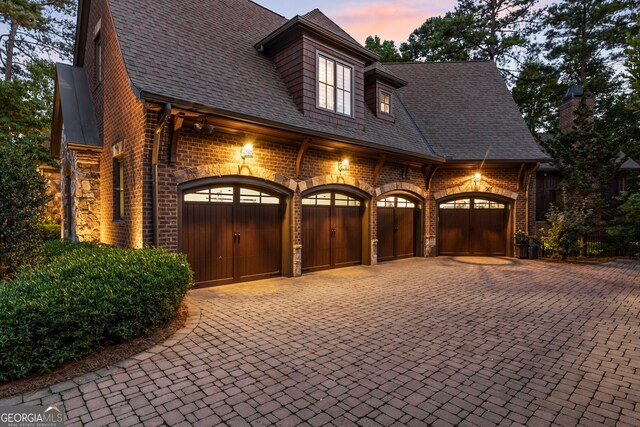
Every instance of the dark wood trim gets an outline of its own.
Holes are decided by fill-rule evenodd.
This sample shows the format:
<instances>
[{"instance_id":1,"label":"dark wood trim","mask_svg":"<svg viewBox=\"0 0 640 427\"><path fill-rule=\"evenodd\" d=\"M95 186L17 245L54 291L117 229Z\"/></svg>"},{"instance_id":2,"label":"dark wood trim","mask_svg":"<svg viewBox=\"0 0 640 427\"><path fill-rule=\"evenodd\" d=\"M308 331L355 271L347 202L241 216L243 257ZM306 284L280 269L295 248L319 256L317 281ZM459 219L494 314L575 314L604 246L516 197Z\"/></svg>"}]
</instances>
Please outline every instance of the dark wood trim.
<instances>
[{"instance_id":1,"label":"dark wood trim","mask_svg":"<svg viewBox=\"0 0 640 427\"><path fill-rule=\"evenodd\" d=\"M185 117L184 113L178 113L177 115L173 116L172 121L169 152L169 165L175 165L177 157L177 153L179 141L179 137L184 123Z\"/></svg>"},{"instance_id":2,"label":"dark wood trim","mask_svg":"<svg viewBox=\"0 0 640 427\"><path fill-rule=\"evenodd\" d=\"M309 142L310 144L311 139L306 139L301 145L298 151L297 157L296 160L296 166L295 173L296 179L300 179L301 168L303 162L304 156L309 147Z\"/></svg>"},{"instance_id":3,"label":"dark wood trim","mask_svg":"<svg viewBox=\"0 0 640 427\"><path fill-rule=\"evenodd\" d=\"M431 181L436 171L439 167L439 165L424 165L422 169L425 185L425 189L428 191L430 188Z\"/></svg>"},{"instance_id":4,"label":"dark wood trim","mask_svg":"<svg viewBox=\"0 0 640 427\"><path fill-rule=\"evenodd\" d=\"M374 169L373 178L373 186L376 187L378 186L379 176L379 174L385 162L386 158L386 154L382 154L378 159L378 161Z\"/></svg>"}]
</instances>

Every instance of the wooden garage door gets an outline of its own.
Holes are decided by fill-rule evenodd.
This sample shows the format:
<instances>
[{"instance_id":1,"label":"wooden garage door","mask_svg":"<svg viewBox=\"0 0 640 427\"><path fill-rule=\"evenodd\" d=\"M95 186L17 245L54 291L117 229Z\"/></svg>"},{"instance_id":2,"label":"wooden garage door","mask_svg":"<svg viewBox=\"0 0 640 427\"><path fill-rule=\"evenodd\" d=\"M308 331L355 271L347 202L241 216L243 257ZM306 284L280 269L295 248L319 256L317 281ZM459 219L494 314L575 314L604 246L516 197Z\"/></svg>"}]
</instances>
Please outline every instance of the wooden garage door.
<instances>
[{"instance_id":1,"label":"wooden garage door","mask_svg":"<svg viewBox=\"0 0 640 427\"><path fill-rule=\"evenodd\" d=\"M362 260L362 206L361 201L349 196L340 193L326 192L303 198L302 203L302 265L303 271L311 271L360 264Z\"/></svg>"},{"instance_id":2,"label":"wooden garage door","mask_svg":"<svg viewBox=\"0 0 640 427\"><path fill-rule=\"evenodd\" d=\"M281 274L282 215L283 211L280 198L257 189L235 186L220 187L200 189L184 194L182 212L182 250L186 253L198 285L215 285L263 278Z\"/></svg>"},{"instance_id":3,"label":"wooden garage door","mask_svg":"<svg viewBox=\"0 0 640 427\"><path fill-rule=\"evenodd\" d=\"M377 201L377 225L378 247L378 261L384 261L415 256L415 229L416 207L415 203L402 197L396 196L391 196Z\"/></svg>"},{"instance_id":4,"label":"wooden garage door","mask_svg":"<svg viewBox=\"0 0 640 427\"><path fill-rule=\"evenodd\" d=\"M469 197L440 203L438 212L439 218L438 251L439 255L467 255L500 256L506 255L507 233L507 209L504 203L491 200Z\"/></svg>"}]
</instances>

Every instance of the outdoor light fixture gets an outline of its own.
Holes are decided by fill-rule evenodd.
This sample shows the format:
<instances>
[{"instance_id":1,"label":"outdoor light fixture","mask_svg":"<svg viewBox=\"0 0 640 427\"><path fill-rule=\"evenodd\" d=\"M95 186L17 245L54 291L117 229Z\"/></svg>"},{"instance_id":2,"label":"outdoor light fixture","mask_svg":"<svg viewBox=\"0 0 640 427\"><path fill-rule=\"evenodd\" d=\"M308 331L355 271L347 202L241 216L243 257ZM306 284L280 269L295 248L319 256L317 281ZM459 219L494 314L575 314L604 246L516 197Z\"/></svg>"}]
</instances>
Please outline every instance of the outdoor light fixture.
<instances>
[{"instance_id":1,"label":"outdoor light fixture","mask_svg":"<svg viewBox=\"0 0 640 427\"><path fill-rule=\"evenodd\" d=\"M241 154L242 159L249 159L253 158L253 145L249 143L247 143L242 147Z\"/></svg>"},{"instance_id":2,"label":"outdoor light fixture","mask_svg":"<svg viewBox=\"0 0 640 427\"><path fill-rule=\"evenodd\" d=\"M473 176L472 181L476 184L480 182L482 177L480 173L478 172L476 172Z\"/></svg>"},{"instance_id":3,"label":"outdoor light fixture","mask_svg":"<svg viewBox=\"0 0 640 427\"><path fill-rule=\"evenodd\" d=\"M206 132L210 134L212 134L214 132L215 128L215 126L211 124L207 124L205 127Z\"/></svg>"},{"instance_id":4,"label":"outdoor light fixture","mask_svg":"<svg viewBox=\"0 0 640 427\"><path fill-rule=\"evenodd\" d=\"M349 170L349 161L350 160L344 159L342 161L338 163L338 170L341 172L345 172Z\"/></svg>"},{"instance_id":5,"label":"outdoor light fixture","mask_svg":"<svg viewBox=\"0 0 640 427\"><path fill-rule=\"evenodd\" d=\"M193 125L193 128L197 131L201 131L203 127L203 124L199 122L195 122Z\"/></svg>"}]
</instances>

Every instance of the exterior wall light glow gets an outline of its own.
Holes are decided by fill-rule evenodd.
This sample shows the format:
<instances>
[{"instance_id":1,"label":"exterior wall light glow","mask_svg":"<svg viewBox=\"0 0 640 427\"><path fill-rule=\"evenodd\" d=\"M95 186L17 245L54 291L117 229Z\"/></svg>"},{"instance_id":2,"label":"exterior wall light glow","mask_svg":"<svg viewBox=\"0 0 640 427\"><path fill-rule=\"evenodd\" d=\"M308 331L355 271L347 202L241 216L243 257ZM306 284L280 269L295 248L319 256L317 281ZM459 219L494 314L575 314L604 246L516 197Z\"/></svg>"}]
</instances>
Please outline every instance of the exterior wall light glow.
<instances>
[{"instance_id":1,"label":"exterior wall light glow","mask_svg":"<svg viewBox=\"0 0 640 427\"><path fill-rule=\"evenodd\" d=\"M345 172L349 170L349 161L350 160L344 159L342 161L338 163L338 170L341 172Z\"/></svg>"},{"instance_id":2,"label":"exterior wall light glow","mask_svg":"<svg viewBox=\"0 0 640 427\"><path fill-rule=\"evenodd\" d=\"M482 177L482 175L478 172L477 172L473 175L472 179L475 184L479 183L481 181Z\"/></svg>"},{"instance_id":3,"label":"exterior wall light glow","mask_svg":"<svg viewBox=\"0 0 640 427\"><path fill-rule=\"evenodd\" d=\"M253 158L253 145L249 143L247 143L242 147L241 154L242 159L249 159Z\"/></svg>"}]
</instances>

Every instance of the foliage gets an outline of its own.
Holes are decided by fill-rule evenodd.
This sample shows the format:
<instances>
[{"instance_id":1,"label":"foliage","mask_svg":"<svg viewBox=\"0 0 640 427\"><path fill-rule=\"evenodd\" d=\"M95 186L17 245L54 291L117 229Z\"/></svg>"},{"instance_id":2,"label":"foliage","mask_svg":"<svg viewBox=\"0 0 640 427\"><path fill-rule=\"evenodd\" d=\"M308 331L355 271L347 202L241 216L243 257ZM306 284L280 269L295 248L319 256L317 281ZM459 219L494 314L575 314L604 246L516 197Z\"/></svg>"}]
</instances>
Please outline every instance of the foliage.
<instances>
[{"instance_id":1,"label":"foliage","mask_svg":"<svg viewBox=\"0 0 640 427\"><path fill-rule=\"evenodd\" d=\"M529 235L523 230L518 230L514 233L514 237L516 244L528 244L529 242Z\"/></svg>"},{"instance_id":2,"label":"foliage","mask_svg":"<svg viewBox=\"0 0 640 427\"><path fill-rule=\"evenodd\" d=\"M634 110L640 114L640 32L636 31L636 33L628 32L627 35L627 40L628 46L625 51L627 58L625 63L630 80L631 87L633 92L632 101L630 104L630 109ZM640 18L636 23L636 29L640 28Z\"/></svg>"},{"instance_id":3,"label":"foliage","mask_svg":"<svg viewBox=\"0 0 640 427\"><path fill-rule=\"evenodd\" d=\"M0 105L4 106L0 110L0 144L18 144L24 152L42 163L50 163L50 157L43 144L49 137L51 120L53 108L53 84L54 68L53 63L42 60L34 60L27 67L30 71L30 79L24 80L0 81Z\"/></svg>"},{"instance_id":4,"label":"foliage","mask_svg":"<svg viewBox=\"0 0 640 427\"><path fill-rule=\"evenodd\" d=\"M381 41L378 35L373 36L368 36L365 41L365 47L370 50L376 53L380 56L380 62L386 63L391 62L404 62L408 60L408 55L401 54L396 47L394 41L388 40Z\"/></svg>"},{"instance_id":5,"label":"foliage","mask_svg":"<svg viewBox=\"0 0 640 427\"><path fill-rule=\"evenodd\" d=\"M463 29L467 26L468 17L448 11L443 17L433 17L429 18L418 28L413 31L410 35L408 41L401 44L400 49L401 53L413 61L438 61L467 60L472 59L470 49L464 39Z\"/></svg>"},{"instance_id":6,"label":"foliage","mask_svg":"<svg viewBox=\"0 0 640 427\"><path fill-rule=\"evenodd\" d=\"M45 205L49 198L46 194L46 186L44 178L37 172L34 160L25 154L12 144L0 141L0 198L0 280L10 276L19 268L21 264L26 263L38 253L42 240L40 225L44 214Z\"/></svg>"},{"instance_id":7,"label":"foliage","mask_svg":"<svg viewBox=\"0 0 640 427\"><path fill-rule=\"evenodd\" d=\"M66 60L71 59L75 29L75 20L76 0L0 0L0 23L5 24L9 33L0 35L0 39L7 39L4 48L0 53L1 65L7 82L15 78L22 79L29 79L30 71L27 66L34 60L45 58L50 61L59 59Z\"/></svg>"},{"instance_id":8,"label":"foliage","mask_svg":"<svg viewBox=\"0 0 640 427\"><path fill-rule=\"evenodd\" d=\"M547 132L555 128L558 122L558 104L566 89L559 84L559 74L552 66L541 61L535 57L529 57L521 64L516 82L512 89L512 93L514 100L519 107L527 125L534 135L543 132Z\"/></svg>"},{"instance_id":9,"label":"foliage","mask_svg":"<svg viewBox=\"0 0 640 427\"><path fill-rule=\"evenodd\" d=\"M628 193L622 196L623 202L615 211L615 216L610 227L607 229L608 233L616 238L616 240L622 243L626 246L635 248L635 255L640 257L640 193Z\"/></svg>"},{"instance_id":10,"label":"foliage","mask_svg":"<svg viewBox=\"0 0 640 427\"><path fill-rule=\"evenodd\" d=\"M485 59L495 61L505 72L507 63L516 57L518 51L529 44L528 36L540 12L536 7L537 0L459 0L454 12L447 13L444 17L430 18L419 28L412 33L407 43L402 44L400 50L409 54L412 60L450 60Z\"/></svg>"},{"instance_id":11,"label":"foliage","mask_svg":"<svg viewBox=\"0 0 640 427\"><path fill-rule=\"evenodd\" d=\"M52 223L43 223L41 225L43 240L46 241L60 240L61 236L61 225Z\"/></svg>"},{"instance_id":12,"label":"foliage","mask_svg":"<svg viewBox=\"0 0 640 427\"><path fill-rule=\"evenodd\" d=\"M148 333L155 327L171 319L180 305L192 280L192 275L185 256L156 249L126 249L106 247L85 246L70 250L66 249L50 263L29 271L23 271L13 281L0 284L0 381L21 378L31 373L49 371L65 361L81 359L96 348L129 340Z\"/></svg>"},{"instance_id":13,"label":"foliage","mask_svg":"<svg viewBox=\"0 0 640 427\"><path fill-rule=\"evenodd\" d=\"M589 229L587 222L592 213L587 207L587 201L569 203L565 200L563 207L552 205L547 214L546 219L551 225L545 237L545 245L554 255L558 256L564 261L570 256L577 256L581 247L580 243L580 239L588 233Z\"/></svg>"},{"instance_id":14,"label":"foliage","mask_svg":"<svg viewBox=\"0 0 640 427\"><path fill-rule=\"evenodd\" d=\"M547 7L544 21L545 29L544 35L545 41L544 45L549 59L560 72L563 83L568 86L574 84L582 85L594 94L610 93L619 88L620 82L615 76L615 64L620 60L625 41L625 36L634 20L633 15L638 5L636 0L562 0Z\"/></svg>"},{"instance_id":15,"label":"foliage","mask_svg":"<svg viewBox=\"0 0 640 427\"><path fill-rule=\"evenodd\" d=\"M572 130L557 133L554 138L540 142L546 151L554 160L554 166L561 171L563 178L562 188L569 204L587 201L592 208L593 217L592 221L597 222L602 214L605 190L613 178L622 161L620 157L621 141L606 133L608 122L593 118L593 113L583 97L575 113L575 120Z\"/></svg>"}]
</instances>

